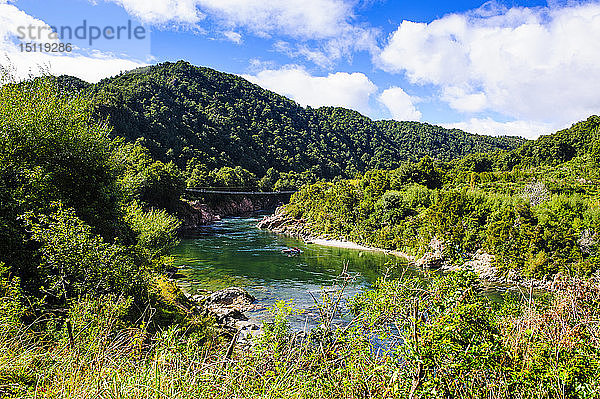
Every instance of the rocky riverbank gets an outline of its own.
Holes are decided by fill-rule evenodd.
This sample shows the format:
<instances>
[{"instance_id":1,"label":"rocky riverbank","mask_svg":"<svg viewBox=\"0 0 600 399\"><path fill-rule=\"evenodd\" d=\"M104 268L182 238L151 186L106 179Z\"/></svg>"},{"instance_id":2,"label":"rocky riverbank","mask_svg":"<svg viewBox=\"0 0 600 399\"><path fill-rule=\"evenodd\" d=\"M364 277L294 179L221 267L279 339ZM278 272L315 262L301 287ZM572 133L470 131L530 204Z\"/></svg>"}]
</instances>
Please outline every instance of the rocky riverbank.
<instances>
[{"instance_id":1,"label":"rocky riverbank","mask_svg":"<svg viewBox=\"0 0 600 399\"><path fill-rule=\"evenodd\" d=\"M347 241L336 239L332 237L315 235L311 230L310 226L304 219L296 219L285 213L284 209L279 207L273 215L265 216L256 227L277 233L291 236L315 244L365 250L377 250L401 257L418 267L425 269L440 269L446 271L456 271L465 269L472 270L483 280L504 285L530 287L537 289L552 290L560 276L556 276L552 279L542 280L525 278L518 270L511 270L505 274L500 273L494 265L494 256L481 250L469 255L467 260L462 264L452 263L444 254L445 246L443 242L435 238L430 242L426 252L420 257L415 257L399 251L390 251L379 248L361 245Z\"/></svg>"},{"instance_id":2,"label":"rocky riverbank","mask_svg":"<svg viewBox=\"0 0 600 399\"><path fill-rule=\"evenodd\" d=\"M263 309L257 304L255 298L242 288L232 287L213 292L205 291L193 294L188 292L177 283L176 272L158 278L156 284L160 297L171 305L178 308L191 316L196 315L210 316L223 335L228 336L231 340L231 348L248 349L255 344L254 338L260 337L263 333L263 320L248 317L247 313Z\"/></svg>"},{"instance_id":3,"label":"rocky riverbank","mask_svg":"<svg viewBox=\"0 0 600 399\"><path fill-rule=\"evenodd\" d=\"M255 342L254 339L260 337L263 333L262 322L256 320L252 320L244 313L261 309L261 307L255 303L256 299L242 288L234 287L230 287L225 289L210 293L192 295L188 293L184 293L188 299L196 304L202 310L213 316L218 326L231 335L233 339L232 344L238 347L247 348L253 346Z\"/></svg>"},{"instance_id":4,"label":"rocky riverbank","mask_svg":"<svg viewBox=\"0 0 600 399\"><path fill-rule=\"evenodd\" d=\"M250 215L260 210L271 209L275 209L278 204L275 199L263 198L253 198L243 197L237 198L229 197L225 197L218 200L207 201L197 200L183 200L178 204L177 213L182 222L182 232L192 232L200 227L214 222L220 220L225 217L246 216Z\"/></svg>"},{"instance_id":5,"label":"rocky riverbank","mask_svg":"<svg viewBox=\"0 0 600 399\"><path fill-rule=\"evenodd\" d=\"M325 239L328 237L315 237L304 219L296 219L285 213L283 207L278 207L273 215L266 216L258 223L257 228L269 230L275 233L282 234L306 241L311 241L316 238Z\"/></svg>"}]
</instances>

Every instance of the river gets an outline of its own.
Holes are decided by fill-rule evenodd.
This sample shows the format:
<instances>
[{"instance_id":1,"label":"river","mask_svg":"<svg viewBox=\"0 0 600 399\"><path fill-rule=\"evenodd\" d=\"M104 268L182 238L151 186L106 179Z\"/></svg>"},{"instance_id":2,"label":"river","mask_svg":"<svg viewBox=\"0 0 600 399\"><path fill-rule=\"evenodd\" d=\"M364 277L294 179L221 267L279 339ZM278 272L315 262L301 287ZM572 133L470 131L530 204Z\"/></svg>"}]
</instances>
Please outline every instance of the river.
<instances>
[{"instance_id":1,"label":"river","mask_svg":"<svg viewBox=\"0 0 600 399\"><path fill-rule=\"evenodd\" d=\"M261 318L268 317L267 309L273 306L277 300L292 300L295 306L307 312L291 321L295 328L305 323L314 324L316 317L314 298L319 299L324 289L329 292L339 286L339 278L346 264L348 273L354 278L344 292L347 298L368 287L387 271L395 275L400 271L410 274L418 273L398 257L377 251L364 251L307 244L300 240L256 229L260 216L244 218L228 218L202 228L191 238L184 238L173 253L174 261L184 276L179 282L188 292L195 293L204 290L217 290L232 286L242 287L257 298L257 303L265 310L254 312L249 317ZM298 247L304 252L295 256L288 256L281 251L291 247Z\"/></svg>"},{"instance_id":2,"label":"river","mask_svg":"<svg viewBox=\"0 0 600 399\"><path fill-rule=\"evenodd\" d=\"M323 292L332 292L339 287L339 278L345 267L353 280L343 293L346 299L365 289L386 273L391 277L400 276L424 276L424 272L409 265L402 258L379 251L369 251L308 244L300 240L258 229L256 225L262 216L240 218L227 218L201 228L195 233L193 238L184 238L173 252L174 263L184 277L178 283L187 291L193 294L217 290L233 286L241 287L257 298L257 305L263 309L245 314L252 319L259 321L270 317L269 309L279 300L291 300L296 308L304 310L304 314L291 318L292 326L297 329L309 325L314 326L319 319L314 300L320 299ZM499 284L482 282L484 291L492 300L500 300L507 289L518 289ZM281 251L291 247L299 247L303 252L296 256L288 256Z\"/></svg>"}]
</instances>

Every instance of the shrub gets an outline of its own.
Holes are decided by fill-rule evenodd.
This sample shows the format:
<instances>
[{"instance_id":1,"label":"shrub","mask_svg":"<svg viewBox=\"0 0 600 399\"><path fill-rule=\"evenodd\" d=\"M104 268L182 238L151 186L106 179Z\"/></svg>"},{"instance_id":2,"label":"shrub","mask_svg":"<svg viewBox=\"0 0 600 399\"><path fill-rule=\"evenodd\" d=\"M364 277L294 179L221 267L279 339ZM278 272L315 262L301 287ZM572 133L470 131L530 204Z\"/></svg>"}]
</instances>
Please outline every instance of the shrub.
<instances>
[{"instance_id":1,"label":"shrub","mask_svg":"<svg viewBox=\"0 0 600 399\"><path fill-rule=\"evenodd\" d=\"M147 279L146 271L136 263L129 253L128 249L117 244L106 243L102 237L93 234L91 227L78 218L73 209L66 209L60 204L54 204L52 213L47 215L28 213L25 217L25 223L31 234L31 239L39 245L40 270L39 277L40 290L50 295L54 301L63 301L67 298L74 298L87 294L121 293L138 297L143 294Z\"/></svg>"},{"instance_id":2,"label":"shrub","mask_svg":"<svg viewBox=\"0 0 600 399\"><path fill-rule=\"evenodd\" d=\"M118 182L120 188L128 201L135 201L144 205L164 209L174 209L185 188L185 182L182 174L172 162L165 163L153 160L148 150L137 143L133 144L129 143L119 146L113 156L114 162L118 164L120 168Z\"/></svg>"},{"instance_id":3,"label":"shrub","mask_svg":"<svg viewBox=\"0 0 600 399\"><path fill-rule=\"evenodd\" d=\"M157 267L162 267L170 250L178 243L177 233L181 223L177 218L169 214L163 210L152 209L145 211L136 203L132 203L126 210L127 215L126 219L136 236L136 243L135 247L136 251L143 259Z\"/></svg>"}]
</instances>

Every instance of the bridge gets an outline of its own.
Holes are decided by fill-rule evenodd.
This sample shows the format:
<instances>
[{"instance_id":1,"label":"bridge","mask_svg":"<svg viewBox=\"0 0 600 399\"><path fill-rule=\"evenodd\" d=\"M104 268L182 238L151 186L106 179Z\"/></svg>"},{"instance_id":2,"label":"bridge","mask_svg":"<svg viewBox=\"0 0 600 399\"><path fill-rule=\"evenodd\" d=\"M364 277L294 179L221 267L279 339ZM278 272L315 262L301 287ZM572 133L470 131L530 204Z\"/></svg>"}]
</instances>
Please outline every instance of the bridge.
<instances>
[{"instance_id":1,"label":"bridge","mask_svg":"<svg viewBox=\"0 0 600 399\"><path fill-rule=\"evenodd\" d=\"M269 192L255 191L240 191L245 189L236 187L232 188L212 187L199 187L197 188L187 188L186 192L195 194L218 195L225 195L248 196L284 196L293 194L298 190L280 191Z\"/></svg>"}]
</instances>

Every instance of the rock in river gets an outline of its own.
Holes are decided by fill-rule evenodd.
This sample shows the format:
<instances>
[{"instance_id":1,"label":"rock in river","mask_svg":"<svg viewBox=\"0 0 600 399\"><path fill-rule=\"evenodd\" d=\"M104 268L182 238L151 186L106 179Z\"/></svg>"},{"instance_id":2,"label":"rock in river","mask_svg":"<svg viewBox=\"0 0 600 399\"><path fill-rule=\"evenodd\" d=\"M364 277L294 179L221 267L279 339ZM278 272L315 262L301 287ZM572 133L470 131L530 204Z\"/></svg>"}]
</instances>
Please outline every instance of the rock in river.
<instances>
[{"instance_id":1,"label":"rock in river","mask_svg":"<svg viewBox=\"0 0 600 399\"><path fill-rule=\"evenodd\" d=\"M235 309L241 312L249 310L256 299L245 290L237 287L231 287L212 293L206 300L206 306L210 308L221 308L226 307Z\"/></svg>"},{"instance_id":2,"label":"rock in river","mask_svg":"<svg viewBox=\"0 0 600 399\"><path fill-rule=\"evenodd\" d=\"M240 337L245 338L240 340L239 344L246 344L247 338L262 333L262 326L255 321L250 321L243 312L254 310L258 308L254 303L256 299L242 288L234 287L230 287L222 290L217 291L205 296L194 296L193 299L204 307L208 312L214 316L217 323L227 329L232 333L239 332Z\"/></svg>"}]
</instances>

